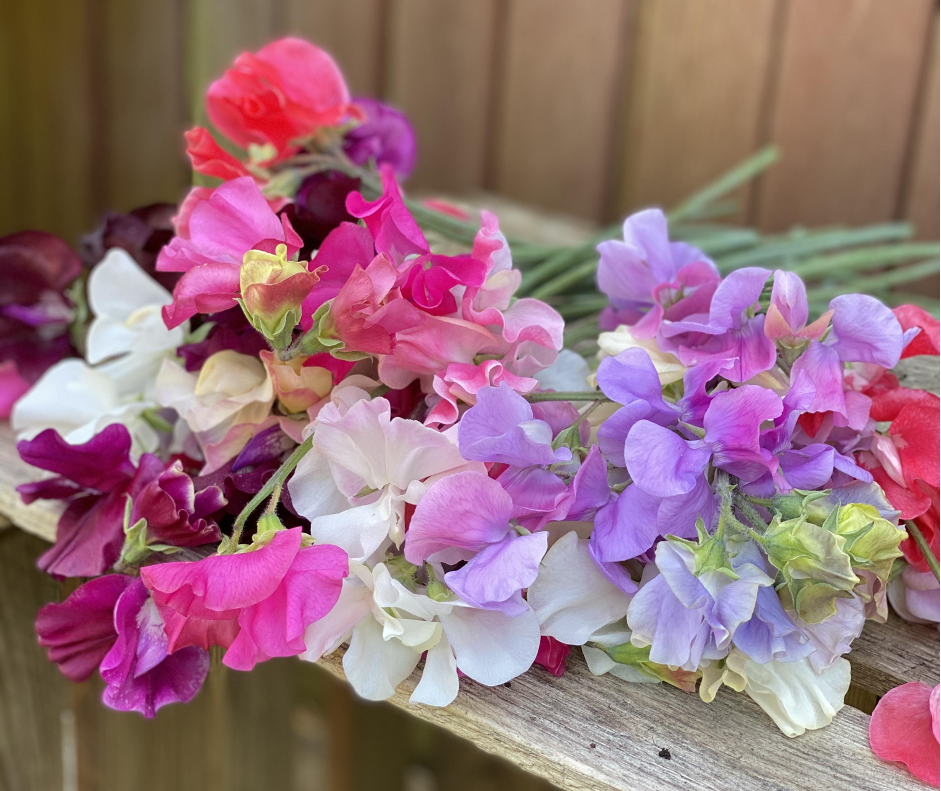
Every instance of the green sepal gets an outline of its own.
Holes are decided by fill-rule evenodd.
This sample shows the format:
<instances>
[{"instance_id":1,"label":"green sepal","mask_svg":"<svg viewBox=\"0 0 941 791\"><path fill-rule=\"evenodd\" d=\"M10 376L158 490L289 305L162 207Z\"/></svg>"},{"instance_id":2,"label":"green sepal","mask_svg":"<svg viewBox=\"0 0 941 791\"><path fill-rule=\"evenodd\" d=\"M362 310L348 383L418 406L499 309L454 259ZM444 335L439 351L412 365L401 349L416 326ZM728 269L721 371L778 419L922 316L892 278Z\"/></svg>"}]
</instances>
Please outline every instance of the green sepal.
<instances>
[{"instance_id":1,"label":"green sepal","mask_svg":"<svg viewBox=\"0 0 941 791\"><path fill-rule=\"evenodd\" d=\"M594 646L602 650L615 662L632 667L647 676L664 682L688 692L694 692L696 687L696 680L700 675L698 671L691 672L678 669L674 670L649 660L650 646L638 647L628 642L614 646L605 646L595 643Z\"/></svg>"},{"instance_id":2,"label":"green sepal","mask_svg":"<svg viewBox=\"0 0 941 791\"><path fill-rule=\"evenodd\" d=\"M419 567L407 561L403 555L395 555L385 561L385 565L389 571L392 578L398 581L408 590L414 593L416 590L416 577Z\"/></svg>"},{"instance_id":3,"label":"green sepal","mask_svg":"<svg viewBox=\"0 0 941 791\"><path fill-rule=\"evenodd\" d=\"M275 324L270 324L264 321L261 316L249 312L243 300L239 297L235 300L240 306L251 325L268 340L274 349L281 350L285 349L292 343L294 329L300 320L300 309L292 308L283 313Z\"/></svg>"}]
</instances>

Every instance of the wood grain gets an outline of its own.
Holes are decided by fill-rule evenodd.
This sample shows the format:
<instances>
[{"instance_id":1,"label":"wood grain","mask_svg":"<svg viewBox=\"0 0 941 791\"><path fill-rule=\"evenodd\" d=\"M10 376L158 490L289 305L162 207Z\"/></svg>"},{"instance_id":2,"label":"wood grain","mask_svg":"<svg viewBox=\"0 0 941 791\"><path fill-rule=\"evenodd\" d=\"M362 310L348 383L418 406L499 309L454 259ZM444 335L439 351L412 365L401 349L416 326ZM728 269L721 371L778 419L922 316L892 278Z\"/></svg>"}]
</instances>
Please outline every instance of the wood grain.
<instances>
[{"instance_id":1,"label":"wood grain","mask_svg":"<svg viewBox=\"0 0 941 791\"><path fill-rule=\"evenodd\" d=\"M712 791L817 788L891 789L918 788L918 783L901 769L881 763L872 755L868 743L868 716L846 707L827 728L790 740L782 736L768 717L746 697L723 690L712 704L703 704L698 697L664 685L629 684L610 677L594 677L574 651L567 674L559 680L537 668L512 681L510 687L486 688L463 679L461 694L448 708L409 707L407 701L420 675L416 673L400 686L391 703L466 737L485 750L508 758L530 772L572 791L611 789L655 791ZM321 661L332 673L343 675L339 652ZM662 748L670 750L670 760L658 756Z\"/></svg>"},{"instance_id":2,"label":"wood grain","mask_svg":"<svg viewBox=\"0 0 941 791\"><path fill-rule=\"evenodd\" d=\"M34 789L76 789L63 782L63 746L71 753L68 743L63 744L63 711L68 721L70 713L70 684L46 658L36 639L33 624L40 606L58 597L58 584L35 568L35 558L45 547L43 540L20 531L10 530L0 534L0 682L0 788L11 791L30 791ZM68 780L75 781L75 767L68 768Z\"/></svg>"},{"instance_id":3,"label":"wood grain","mask_svg":"<svg viewBox=\"0 0 941 791\"><path fill-rule=\"evenodd\" d=\"M455 0L445 3L434 0L396 0L390 7L385 95L388 101L405 112L414 127L418 142L418 164L409 183L418 188L445 189L463 192L481 188L484 182L495 64L496 0Z\"/></svg>"},{"instance_id":4,"label":"wood grain","mask_svg":"<svg viewBox=\"0 0 941 791\"><path fill-rule=\"evenodd\" d=\"M693 3L682 0L641 0L631 70L621 107L623 128L617 142L619 184L615 195L615 217L648 205L672 206L753 153L758 147L763 97L771 58L777 0L715 0ZM744 218L750 189L747 185L737 196L742 203L739 219Z\"/></svg>"},{"instance_id":5,"label":"wood grain","mask_svg":"<svg viewBox=\"0 0 941 791\"><path fill-rule=\"evenodd\" d=\"M97 123L97 134L103 148L102 172L96 176L103 182L103 205L112 210L123 211L160 201L176 203L182 199L191 180L189 164L184 153L187 106L183 62L184 9L181 2L141 3L130 0L106 0L99 18L103 27L99 55L101 62L103 112Z\"/></svg>"},{"instance_id":6,"label":"wood grain","mask_svg":"<svg viewBox=\"0 0 941 791\"><path fill-rule=\"evenodd\" d=\"M928 24L934 5L933 0L912 0L890 4L877 0L790 0L770 139L781 146L784 158L762 181L756 211L757 223L765 230L782 230L794 224L865 223L893 216L899 193L911 120L913 116Z\"/></svg>"},{"instance_id":7,"label":"wood grain","mask_svg":"<svg viewBox=\"0 0 941 791\"><path fill-rule=\"evenodd\" d=\"M380 97L382 89L381 77L383 69L382 58L384 50L384 0L281 0L284 4L282 32L300 36L325 49L332 54L341 68L353 95Z\"/></svg>"},{"instance_id":8,"label":"wood grain","mask_svg":"<svg viewBox=\"0 0 941 791\"><path fill-rule=\"evenodd\" d=\"M93 142L96 102L93 60L93 22L89 0L62 3L55 0L32 0L27 3L4 3L0 39L3 60L0 120L4 128L0 137L0 177L8 194L0 220L0 235L30 227L58 233L74 244L92 226L100 208L93 183L97 176Z\"/></svg>"},{"instance_id":9,"label":"wood grain","mask_svg":"<svg viewBox=\"0 0 941 791\"><path fill-rule=\"evenodd\" d=\"M487 186L520 201L597 220L602 217L610 166L616 102L623 53L626 4L620 0L593 0L590 4L553 0L511 0L504 35L505 68L498 89L498 108L493 181Z\"/></svg>"}]
</instances>

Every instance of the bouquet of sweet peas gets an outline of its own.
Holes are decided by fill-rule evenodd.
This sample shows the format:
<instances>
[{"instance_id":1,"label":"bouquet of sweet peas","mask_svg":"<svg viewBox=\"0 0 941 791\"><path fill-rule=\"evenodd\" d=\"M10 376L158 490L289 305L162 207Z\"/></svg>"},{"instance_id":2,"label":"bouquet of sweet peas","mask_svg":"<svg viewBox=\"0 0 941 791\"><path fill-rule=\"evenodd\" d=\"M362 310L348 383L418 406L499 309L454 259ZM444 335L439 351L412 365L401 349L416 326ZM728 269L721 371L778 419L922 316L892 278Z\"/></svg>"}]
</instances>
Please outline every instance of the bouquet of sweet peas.
<instances>
[{"instance_id":1,"label":"bouquet of sweet peas","mask_svg":"<svg viewBox=\"0 0 941 791\"><path fill-rule=\"evenodd\" d=\"M483 211L477 226L456 206L405 201L398 183L415 161L414 138L405 116L372 100L353 100L330 56L305 42L288 38L241 57L207 93L208 118L246 157L236 157L200 128L186 134L194 169L222 183L194 188L176 211L155 207L108 219L77 255L45 234L19 234L0 241L0 254L24 267L22 296L3 315L21 322L26 344L58 359L41 376L6 358L3 384L23 460L54 475L20 487L23 500L64 500L56 542L38 564L55 577L89 578L63 602L42 608L36 623L40 641L68 677L79 681L100 670L106 705L151 716L164 704L192 699L206 678L213 646L236 671L284 655L313 661L342 647L345 675L361 697L384 700L421 664L413 705L446 706L464 683L503 684L537 664L561 676L572 646L579 646L591 671L638 683L667 682L711 701L723 684L753 697L788 736L824 726L839 710L850 681L846 654L866 619L885 620L889 602L905 617L938 621L938 397L903 387L890 371L904 356L939 353L939 322L917 306L887 307L869 295L839 295L812 321L803 281L793 273L749 267L721 277L713 261L696 247L671 240L663 213L646 210L625 220L622 239L600 243L597 285L610 303L601 316L597 366L563 346L564 319L548 303L520 294L521 275L495 215ZM447 255L422 230L468 234L467 251Z\"/></svg>"}]
</instances>

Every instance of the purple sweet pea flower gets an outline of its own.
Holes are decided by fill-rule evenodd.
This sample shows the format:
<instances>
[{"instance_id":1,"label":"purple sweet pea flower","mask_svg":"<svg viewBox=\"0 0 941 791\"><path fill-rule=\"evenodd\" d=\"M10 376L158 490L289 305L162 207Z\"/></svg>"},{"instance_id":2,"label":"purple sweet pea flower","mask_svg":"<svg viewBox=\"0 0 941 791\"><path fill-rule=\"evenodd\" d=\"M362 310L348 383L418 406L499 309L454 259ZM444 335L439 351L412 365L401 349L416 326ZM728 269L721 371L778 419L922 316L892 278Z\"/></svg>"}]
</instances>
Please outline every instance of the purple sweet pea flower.
<instances>
[{"instance_id":1,"label":"purple sweet pea flower","mask_svg":"<svg viewBox=\"0 0 941 791\"><path fill-rule=\"evenodd\" d=\"M611 300L611 306L604 311L600 319L602 329L613 329L620 324L634 325L649 312L654 315L647 321L654 327L671 309L684 316L695 311L694 303L704 299L706 304L719 279L715 266L704 254L688 245L669 241L666 216L659 209L649 209L637 213L624 220L623 239L606 241L597 246L600 257L597 278L598 288ZM696 295L701 288L704 293Z\"/></svg>"},{"instance_id":2,"label":"purple sweet pea flower","mask_svg":"<svg viewBox=\"0 0 941 791\"><path fill-rule=\"evenodd\" d=\"M632 643L637 646L650 646L650 661L694 671L698 668L703 658L718 659L726 655L731 646L733 633L753 616L759 588L773 585L773 579L752 564L746 563L737 569L738 579L734 580L719 571L711 570L695 575L696 561L691 549L671 541L663 541L657 547L656 564L660 574L642 586L629 605L627 619L632 632Z\"/></svg>"},{"instance_id":3,"label":"purple sweet pea flower","mask_svg":"<svg viewBox=\"0 0 941 791\"><path fill-rule=\"evenodd\" d=\"M36 620L36 628L40 645L46 648L50 660L57 663L65 677L77 682L86 680L98 667L107 685L103 695L106 705L122 711L137 710L150 719L161 706L178 701L187 702L198 692L208 672L209 652L197 647L184 648L171 655L167 653L168 642L163 623L142 581L125 575L110 574L87 581L61 603L48 604L40 610Z\"/></svg>"},{"instance_id":4,"label":"purple sweet pea flower","mask_svg":"<svg viewBox=\"0 0 941 791\"><path fill-rule=\"evenodd\" d=\"M844 363L851 362L875 364L884 368L893 368L899 361L904 344L904 334L898 321L890 309L873 297L857 294L836 296L830 303L832 314L832 330L824 341L813 341L792 366L792 380L802 374L808 375L816 389L815 398L805 411L813 413L834 412L834 425L841 427L848 426L857 431L864 428L868 415L868 398L851 390L846 393L844 385ZM849 403L851 399L864 402L866 409L859 409L857 404Z\"/></svg>"},{"instance_id":5,"label":"purple sweet pea flower","mask_svg":"<svg viewBox=\"0 0 941 791\"><path fill-rule=\"evenodd\" d=\"M534 582L538 572L539 564L547 549L548 536L545 532L519 536L510 524L514 502L501 485L482 473L469 471L447 476L433 485L419 502L412 517L404 545L404 555L409 562L419 565L428 560L454 564L466 559L467 564L444 575L444 582L466 602L480 608L500 610L511 616L518 615L527 609L519 592Z\"/></svg>"},{"instance_id":6,"label":"purple sweet pea flower","mask_svg":"<svg viewBox=\"0 0 941 791\"><path fill-rule=\"evenodd\" d=\"M693 315L678 321L664 321L657 337L661 349L674 353L684 365L694 365L713 359L729 359L734 363L724 377L735 382L744 382L774 366L777 354L774 342L764 334L765 314L751 315L755 309L765 284L771 273L763 268L743 268L730 273L716 289L707 314Z\"/></svg>"},{"instance_id":7,"label":"purple sweet pea flower","mask_svg":"<svg viewBox=\"0 0 941 791\"><path fill-rule=\"evenodd\" d=\"M465 413L459 425L459 446L463 457L469 460L503 463L522 468L572 460L571 451L566 448L552 449L553 431L547 422L535 419L531 405L503 381L499 386L482 388L477 394L477 404Z\"/></svg>"},{"instance_id":8,"label":"purple sweet pea flower","mask_svg":"<svg viewBox=\"0 0 941 791\"><path fill-rule=\"evenodd\" d=\"M113 618L115 642L101 663L100 672L107 685L103 694L103 702L110 707L122 711L137 711L151 719L159 708L173 702L186 702L192 699L200 689L207 675L210 661L208 650L195 646L188 646L168 655L168 641L163 621L142 580L134 579L116 602Z\"/></svg>"},{"instance_id":9,"label":"purple sweet pea flower","mask_svg":"<svg viewBox=\"0 0 941 791\"><path fill-rule=\"evenodd\" d=\"M364 121L347 132L343 147L347 156L357 165L366 165L371 159L378 165L386 164L392 167L399 178L404 179L410 174L414 166L416 155L416 138L410 123L403 113L372 98L355 98L354 103L365 115Z\"/></svg>"}]
</instances>

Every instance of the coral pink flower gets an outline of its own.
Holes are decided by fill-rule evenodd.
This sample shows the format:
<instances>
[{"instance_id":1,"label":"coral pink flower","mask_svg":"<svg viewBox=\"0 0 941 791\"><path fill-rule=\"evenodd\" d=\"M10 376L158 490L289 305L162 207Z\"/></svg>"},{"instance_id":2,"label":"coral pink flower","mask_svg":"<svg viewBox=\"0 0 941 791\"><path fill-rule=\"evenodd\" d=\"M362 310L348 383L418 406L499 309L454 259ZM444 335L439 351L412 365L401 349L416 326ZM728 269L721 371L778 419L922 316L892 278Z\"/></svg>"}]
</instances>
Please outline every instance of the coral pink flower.
<instances>
[{"instance_id":1,"label":"coral pink flower","mask_svg":"<svg viewBox=\"0 0 941 791\"><path fill-rule=\"evenodd\" d=\"M213 83L207 91L207 111L211 122L231 140L246 149L250 144L274 146L280 156L289 151L291 142L314 134L319 128L336 124L350 113L350 96L342 75L336 64L326 52L307 42L296 38L285 38L273 42L255 53L241 53L223 77Z\"/></svg>"},{"instance_id":2,"label":"coral pink flower","mask_svg":"<svg viewBox=\"0 0 941 791\"><path fill-rule=\"evenodd\" d=\"M932 687L920 682L911 682L892 689L881 698L872 714L869 730L870 742L873 752L882 760L903 762L915 776L938 787L941 776L939 769L939 686Z\"/></svg>"},{"instance_id":3,"label":"coral pink flower","mask_svg":"<svg viewBox=\"0 0 941 791\"><path fill-rule=\"evenodd\" d=\"M209 131L203 127L196 127L184 133L187 143L186 152L191 162L194 171L201 174L226 181L243 176L251 175L243 163L227 152L215 141Z\"/></svg>"},{"instance_id":4,"label":"coral pink flower","mask_svg":"<svg viewBox=\"0 0 941 791\"><path fill-rule=\"evenodd\" d=\"M901 355L902 359L919 355L927 355L938 356L941 352L941 323L923 309L914 305L902 305L892 310L907 336L909 330L917 327L921 330L908 344Z\"/></svg>"},{"instance_id":5,"label":"coral pink flower","mask_svg":"<svg viewBox=\"0 0 941 791\"><path fill-rule=\"evenodd\" d=\"M156 266L158 271L185 273L173 291L173 304L163 308L164 320L169 329L175 327L197 313L213 313L233 307L240 294L240 270L245 253L255 248L273 254L279 244L285 244L289 258L301 248L302 242L285 217L278 218L252 178L245 176L227 182L216 189L206 198L203 193L196 195L191 209L184 203L180 214L186 221L178 221L178 228L186 227L189 237L175 237L160 253Z\"/></svg>"},{"instance_id":6,"label":"coral pink flower","mask_svg":"<svg viewBox=\"0 0 941 791\"><path fill-rule=\"evenodd\" d=\"M304 632L307 626L326 615L338 599L343 579L348 573L348 557L339 547L324 544L301 548L302 532L300 527L276 532L268 544L254 550L210 557L197 562L178 562L149 566L141 569L141 576L151 593L165 623L171 652L192 645L221 645L228 648L222 663L236 670L249 670L257 663L273 657L297 655L305 651Z\"/></svg>"}]
</instances>

